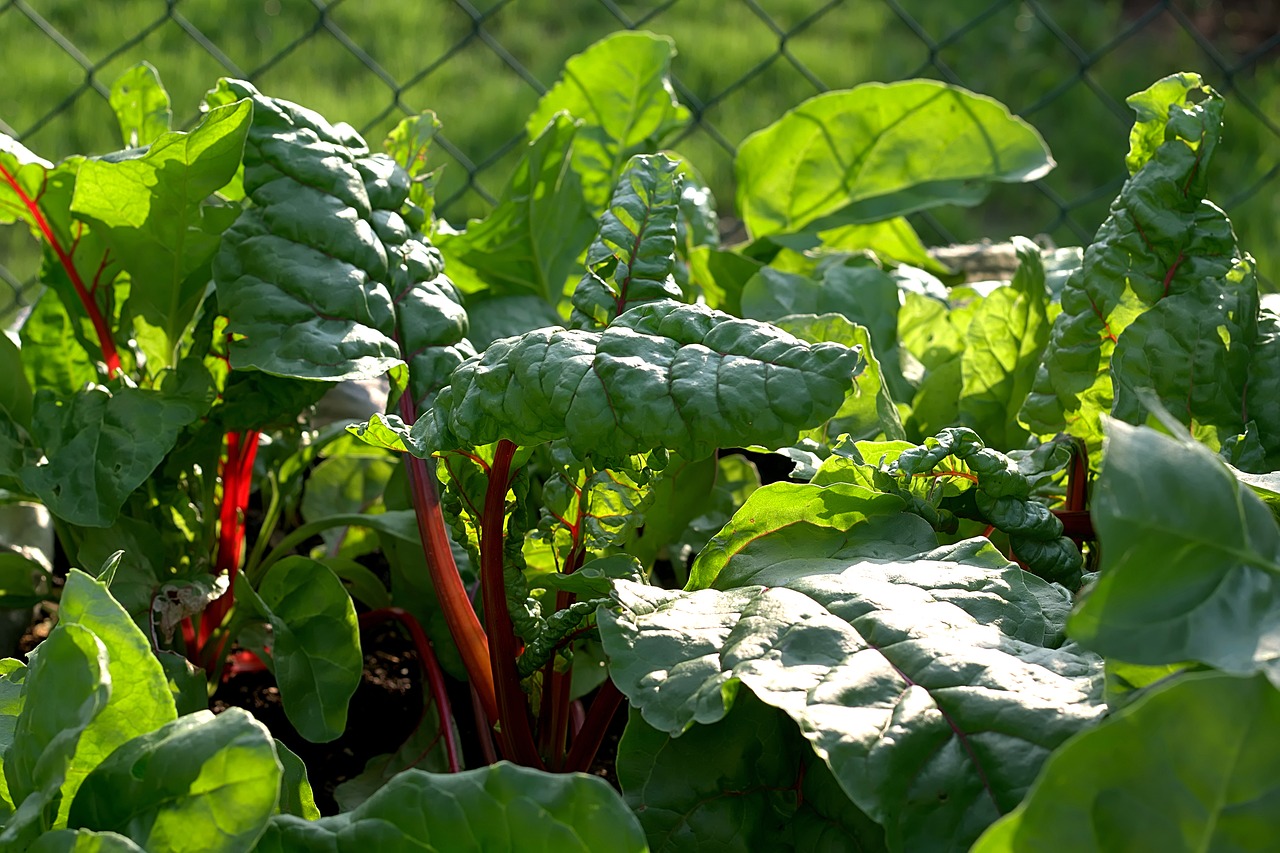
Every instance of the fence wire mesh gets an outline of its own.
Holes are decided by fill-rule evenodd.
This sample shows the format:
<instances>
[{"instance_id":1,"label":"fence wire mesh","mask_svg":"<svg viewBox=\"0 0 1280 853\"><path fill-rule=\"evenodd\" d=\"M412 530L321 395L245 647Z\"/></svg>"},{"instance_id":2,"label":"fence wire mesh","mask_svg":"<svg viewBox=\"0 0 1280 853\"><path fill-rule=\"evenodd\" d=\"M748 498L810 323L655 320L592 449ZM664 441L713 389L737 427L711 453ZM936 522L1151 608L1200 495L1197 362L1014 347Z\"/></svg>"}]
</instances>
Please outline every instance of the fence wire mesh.
<instances>
[{"instance_id":1,"label":"fence wire mesh","mask_svg":"<svg viewBox=\"0 0 1280 853\"><path fill-rule=\"evenodd\" d=\"M1039 231L1062 245L1088 241L1125 176L1122 159L1131 116L1123 97L1174 70L1199 70L1232 104L1215 197L1236 220L1244 244L1260 255L1262 273L1275 279L1276 261L1266 254L1280 239L1280 0L1081 0L1067 4L1035 0L554 0L240 0L233 4L189 0L0 0L0 55L7 84L0 105L0 130L52 161L76 153L104 153L119 146L107 101L112 80L144 58L156 65L171 92L177 124L194 122L201 93L220 75L248 79L268 94L290 98L358 128L374 143L403 116L434 108L445 123L436 156L447 165L436 212L457 223L492 206L525 138L523 122L568 57L614 29L645 29L674 36L678 49L673 85L693 119L673 146L703 168L727 223L732 223L732 157L742 138L810 95L873 80L933 77L992 95L1043 131L1060 165L1034 188L999 188L979 211L943 211L921 215L915 223L928 242L940 244ZM37 254L24 239L0 233L0 318L33 301Z\"/></svg>"}]
</instances>

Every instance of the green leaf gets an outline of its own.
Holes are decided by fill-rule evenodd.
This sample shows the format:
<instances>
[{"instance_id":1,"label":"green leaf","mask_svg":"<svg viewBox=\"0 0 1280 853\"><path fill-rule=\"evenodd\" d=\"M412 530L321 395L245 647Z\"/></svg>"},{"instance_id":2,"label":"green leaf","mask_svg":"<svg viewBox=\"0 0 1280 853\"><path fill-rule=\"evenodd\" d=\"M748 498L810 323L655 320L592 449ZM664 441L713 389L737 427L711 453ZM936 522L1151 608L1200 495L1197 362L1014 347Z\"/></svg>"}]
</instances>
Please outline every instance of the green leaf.
<instances>
[{"instance_id":1,"label":"green leaf","mask_svg":"<svg viewBox=\"0 0 1280 853\"><path fill-rule=\"evenodd\" d=\"M53 164L32 152L15 139L5 134L0 134L0 169L4 170L0 184L0 224L24 223L28 225L32 235L38 239L44 238L27 201L38 199L43 191L47 173L54 168Z\"/></svg>"},{"instance_id":2,"label":"green leaf","mask_svg":"<svg viewBox=\"0 0 1280 853\"><path fill-rule=\"evenodd\" d=\"M727 851L884 851L883 831L849 801L785 714L760 702L748 691L740 691L728 717L712 726L697 726L675 738L646 724L633 709L618 748L617 774L629 807L639 816L654 853L709 848Z\"/></svg>"},{"instance_id":3,"label":"green leaf","mask_svg":"<svg viewBox=\"0 0 1280 853\"><path fill-rule=\"evenodd\" d=\"M353 603L339 578L321 562L293 555L273 564L258 589L258 601L273 629L272 661L286 715L299 732L311 742L328 742L340 736L346 728L348 704L360 681L363 668L358 623Z\"/></svg>"},{"instance_id":4,"label":"green leaf","mask_svg":"<svg viewBox=\"0 0 1280 853\"><path fill-rule=\"evenodd\" d=\"M5 821L12 814L14 807L6 775L3 771L4 757L12 744L19 717L25 702L25 680L27 673L27 666L13 658L0 659L0 821Z\"/></svg>"},{"instance_id":5,"label":"green leaf","mask_svg":"<svg viewBox=\"0 0 1280 853\"><path fill-rule=\"evenodd\" d=\"M1280 684L1280 530L1268 508L1210 451L1187 436L1169 437L1147 427L1136 427L1110 420L1103 467L1096 486L1092 514L1103 559L1101 575L1069 622L1070 636L1100 653L1136 664L1157 665L1197 660L1238 675L1264 670Z\"/></svg>"},{"instance_id":6,"label":"green leaf","mask_svg":"<svg viewBox=\"0 0 1280 853\"><path fill-rule=\"evenodd\" d=\"M434 185L437 172L427 172L427 158L431 143L438 134L442 126L435 113L428 110L420 114L402 119L383 141L383 149L410 177L409 201L418 206L429 220L434 210Z\"/></svg>"},{"instance_id":7,"label":"green leaf","mask_svg":"<svg viewBox=\"0 0 1280 853\"><path fill-rule=\"evenodd\" d=\"M277 757L282 767L280 782L280 794L275 813L289 814L308 820L317 820L321 813L315 803L313 791L308 779L307 769L301 759L279 740L275 740L274 745Z\"/></svg>"},{"instance_id":8,"label":"green leaf","mask_svg":"<svg viewBox=\"0 0 1280 853\"><path fill-rule=\"evenodd\" d=\"M176 442L179 431L204 413L204 402L184 396L118 385L110 390L100 385L61 399L43 388L36 393L31 435L43 448L48 461L22 472L22 482L62 520L82 526L101 527L112 525L127 497L150 476Z\"/></svg>"},{"instance_id":9,"label":"green leaf","mask_svg":"<svg viewBox=\"0 0 1280 853\"><path fill-rule=\"evenodd\" d=\"M687 122L691 113L677 102L670 79L670 64L676 52L672 39L646 32L621 32L599 40L584 52L567 59L559 81L543 96L525 125L530 139L536 138L561 110L582 122L571 163L582 178L584 195L593 210L603 208L623 166L632 155L655 151L663 140Z\"/></svg>"},{"instance_id":10,"label":"green leaf","mask_svg":"<svg viewBox=\"0 0 1280 853\"><path fill-rule=\"evenodd\" d=\"M462 234L439 234L437 240L453 271L455 259L473 272L491 295L536 295L553 308L562 301L567 283L597 229L590 205L585 202L580 177L569 167L577 140L578 126L567 115L557 115L531 143L493 211L484 220L471 220Z\"/></svg>"},{"instance_id":11,"label":"green leaf","mask_svg":"<svg viewBox=\"0 0 1280 853\"><path fill-rule=\"evenodd\" d=\"M1043 262L1038 247L1025 238L1016 238L1015 243L1020 265L1010 285L996 289L981 302L968 325L965 347L960 359L962 383L958 402L959 422L975 429L991 447L1005 451L1025 445L1029 433L1017 422L1018 414L1031 388L1049 337L1048 303Z\"/></svg>"},{"instance_id":12,"label":"green leaf","mask_svg":"<svg viewBox=\"0 0 1280 853\"><path fill-rule=\"evenodd\" d=\"M573 293L573 325L583 328L597 328L605 326L630 307L649 302L682 298L682 292L672 276L675 263L678 213L682 179L677 170L677 162L660 155L638 155L629 161L615 191L609 208L600 219L599 234L587 252L587 271Z\"/></svg>"},{"instance_id":13,"label":"green leaf","mask_svg":"<svg viewBox=\"0 0 1280 853\"><path fill-rule=\"evenodd\" d=\"M31 389L47 389L62 394L72 394L99 380L94 361L83 347L69 345L75 338L75 322L64 309L58 293L52 289L46 289L39 297L20 330L22 365Z\"/></svg>"},{"instance_id":14,"label":"green leaf","mask_svg":"<svg viewBox=\"0 0 1280 853\"><path fill-rule=\"evenodd\" d=\"M127 837L115 833L81 830L59 830L43 835L28 849L28 853L147 853Z\"/></svg>"},{"instance_id":15,"label":"green leaf","mask_svg":"<svg viewBox=\"0 0 1280 853\"><path fill-rule=\"evenodd\" d=\"M909 265L940 276L950 275L952 271L931 256L910 222L904 216L877 222L847 225L816 234L812 239L819 241L817 248L820 252L844 253L870 251L883 262ZM784 244L793 243L781 235L775 235L772 239ZM801 240L809 235L801 235Z\"/></svg>"},{"instance_id":16,"label":"green leaf","mask_svg":"<svg viewBox=\"0 0 1280 853\"><path fill-rule=\"evenodd\" d=\"M449 766L438 706L432 702L417 726L406 741L393 753L376 756L369 759L361 773L340 783L333 791L340 812L349 812L357 808L401 773L411 768L434 773L449 773ZM454 724L449 720L448 725L452 728Z\"/></svg>"},{"instance_id":17,"label":"green leaf","mask_svg":"<svg viewBox=\"0 0 1280 853\"><path fill-rule=\"evenodd\" d=\"M158 659L152 654L150 641L123 608L110 595L105 584L73 568L68 574L59 609L60 624L76 625L93 632L107 648L109 673L112 686L110 698L81 736L63 788L64 800L59 815L65 816L76 790L86 775L115 750L133 737L150 732L177 718L175 700L168 687L168 680Z\"/></svg>"},{"instance_id":18,"label":"green leaf","mask_svg":"<svg viewBox=\"0 0 1280 853\"><path fill-rule=\"evenodd\" d=\"M7 333L0 331L0 370L8 379L0 389L0 410L6 412L13 421L24 428L30 427L33 399L32 390L25 373L21 351Z\"/></svg>"},{"instance_id":19,"label":"green leaf","mask_svg":"<svg viewBox=\"0 0 1280 853\"><path fill-rule=\"evenodd\" d=\"M698 306L666 302L641 305L625 313L601 333L546 329L498 342L454 372L449 389L441 393L435 412L437 435L432 447L480 446L504 438L529 446L565 436L575 455L603 460L624 458L660 447L695 460L719 447L748 445L785 446L793 442L799 430L825 421L839 408L859 365L859 353L835 343L809 345L768 325L739 319Z\"/></svg>"},{"instance_id":20,"label":"green leaf","mask_svg":"<svg viewBox=\"0 0 1280 853\"><path fill-rule=\"evenodd\" d=\"M694 723L711 724L726 716L739 682L763 701L791 715L856 806L885 828L890 850L964 850L992 820L1016 807L1048 753L1100 715L1101 661L1072 649L1048 650L1041 643L1053 633L1054 613L1045 611L1042 599L1053 588L1001 560L984 540L974 540L905 559L867 561L796 559L752 578L770 585L679 592L616 581L613 607L602 606L597 617L614 681L650 725L675 736Z\"/></svg>"},{"instance_id":21,"label":"green leaf","mask_svg":"<svg viewBox=\"0 0 1280 853\"><path fill-rule=\"evenodd\" d=\"M103 762L86 778L72 805L68 821L72 827L118 832L148 850L196 850L220 853L251 850L276 807L282 773L269 732L246 711L233 707L216 716L207 711L185 716L129 741Z\"/></svg>"},{"instance_id":22,"label":"green leaf","mask_svg":"<svg viewBox=\"0 0 1280 853\"><path fill-rule=\"evenodd\" d=\"M8 795L17 809L6 823L0 841L8 849L22 850L42 831L55 827L65 786L72 772L79 740L108 702L112 691L107 649L91 631L76 624L57 626L30 657L31 664L25 678L25 697L14 728L12 742L4 754L4 772L8 787Z\"/></svg>"},{"instance_id":23,"label":"green leaf","mask_svg":"<svg viewBox=\"0 0 1280 853\"><path fill-rule=\"evenodd\" d=\"M4 542L0 542L0 575L0 608L16 608L29 609L43 601L52 598L50 587L51 574L41 564L18 553L7 550Z\"/></svg>"},{"instance_id":24,"label":"green leaf","mask_svg":"<svg viewBox=\"0 0 1280 853\"><path fill-rule=\"evenodd\" d=\"M621 799L603 779L585 774L552 774L499 761L495 765L454 774L432 774L416 770L405 771L351 812L310 822L284 815L274 817L257 849L263 853L306 853L313 850L329 853L363 853L371 849L392 852L432 849L463 853L497 850L567 853L592 851L638 853L647 849L642 830Z\"/></svg>"},{"instance_id":25,"label":"green leaf","mask_svg":"<svg viewBox=\"0 0 1280 853\"><path fill-rule=\"evenodd\" d=\"M935 81L917 80L888 84L869 83L850 90L819 95L794 108L769 127L750 136L740 146L735 162L738 207L752 237L831 229L842 225L882 221L941 204L973 205L985 197L991 182L1022 182L1041 178L1055 164L1038 132L993 99Z\"/></svg>"},{"instance_id":26,"label":"green leaf","mask_svg":"<svg viewBox=\"0 0 1280 853\"><path fill-rule=\"evenodd\" d=\"M206 204L206 199L229 182L239 167L253 111L248 99L211 110L190 133L167 133L154 140L143 157L118 161L88 160L80 167L70 210L93 227L131 277L128 311L163 331L167 345L163 366L176 365L178 345L205 293L210 276L208 265L219 246L222 233L232 222L238 209Z\"/></svg>"},{"instance_id":27,"label":"green leaf","mask_svg":"<svg viewBox=\"0 0 1280 853\"><path fill-rule=\"evenodd\" d=\"M1246 679L1217 674L1183 677L1111 716L1097 728L1069 741L1049 759L1022 806L989 829L972 849L978 853L1055 850L1090 851L1139 850L1262 850L1271 845L1280 826L1280 784L1273 770L1280 757L1280 692L1262 677Z\"/></svg>"},{"instance_id":28,"label":"green leaf","mask_svg":"<svg viewBox=\"0 0 1280 853\"><path fill-rule=\"evenodd\" d=\"M391 457L366 448L363 453L332 456L322 461L309 474L299 510L307 523L337 514L378 513L383 510L382 496L397 461ZM343 526L327 528L321 532L327 555L354 557L377 549L377 536L366 528Z\"/></svg>"},{"instance_id":29,"label":"green leaf","mask_svg":"<svg viewBox=\"0 0 1280 853\"><path fill-rule=\"evenodd\" d=\"M142 62L125 71L112 85L109 102L120 126L121 134L125 148L147 147L170 131L172 119L169 97L162 84L156 70L150 63Z\"/></svg>"},{"instance_id":30,"label":"green leaf","mask_svg":"<svg viewBox=\"0 0 1280 853\"><path fill-rule=\"evenodd\" d=\"M840 408L826 425L810 432L805 436L826 445L844 433L855 440L874 439L904 439L905 435L897 406L888 391L881 370L881 363L873 351L870 333L866 327L855 324L840 314L795 314L781 317L773 321L777 327L811 343L829 341L860 349L865 365Z\"/></svg>"},{"instance_id":31,"label":"green leaf","mask_svg":"<svg viewBox=\"0 0 1280 853\"><path fill-rule=\"evenodd\" d=\"M253 203L226 233L212 266L220 310L227 315L232 366L251 367L280 376L334 381L377 377L405 361L410 365L410 391L415 402L424 406L444 376L473 349L465 340L466 317L455 287L443 274L441 254L418 238L409 220L420 221L422 214L407 204L411 177L387 155L370 155L363 141L346 127L333 127L316 113L283 100L265 97L245 81L223 80L207 98L214 106L247 97L253 104L253 121L244 150L245 189Z\"/></svg>"}]
</instances>

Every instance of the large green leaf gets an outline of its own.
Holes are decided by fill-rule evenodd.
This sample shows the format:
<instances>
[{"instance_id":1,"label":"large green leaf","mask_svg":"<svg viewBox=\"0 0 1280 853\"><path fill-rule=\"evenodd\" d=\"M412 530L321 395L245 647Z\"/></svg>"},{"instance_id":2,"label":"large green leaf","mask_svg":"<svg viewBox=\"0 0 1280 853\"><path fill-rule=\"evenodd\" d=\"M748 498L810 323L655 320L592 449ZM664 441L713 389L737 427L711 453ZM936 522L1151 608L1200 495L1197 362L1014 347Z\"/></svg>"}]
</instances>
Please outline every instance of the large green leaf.
<instances>
[{"instance_id":1,"label":"large green leaf","mask_svg":"<svg viewBox=\"0 0 1280 853\"><path fill-rule=\"evenodd\" d=\"M1049 336L1048 303L1043 262L1038 247L1023 238L1016 238L1015 245L1020 265L1010 285L999 288L983 299L968 325L965 348L960 360L962 381L958 405L960 422L975 429L991 447L1002 450L1015 449L1025 444L1027 432L1018 422L1018 413L1030 390Z\"/></svg>"},{"instance_id":2,"label":"large green leaf","mask_svg":"<svg viewBox=\"0 0 1280 853\"><path fill-rule=\"evenodd\" d=\"M621 32L599 40L582 53L567 59L559 81L543 96L525 125L530 139L536 138L561 110L582 122L571 163L582 178L584 195L593 209L604 208L623 165L633 155L655 151L666 137L688 121L689 111L677 102L669 79L670 63L676 52L671 38L644 32Z\"/></svg>"},{"instance_id":3,"label":"large green leaf","mask_svg":"<svg viewBox=\"0 0 1280 853\"><path fill-rule=\"evenodd\" d=\"M1169 77L1129 99L1139 115L1128 163L1133 172L1084 256L1084 268L1071 277L1061 295L1062 308L1021 418L1040 434L1067 431L1086 440L1095 453L1102 443L1101 416L1108 413L1137 424L1148 415L1141 391L1148 388L1202 440L1217 448L1225 438L1244 432L1248 420L1260 417L1268 426L1260 431L1269 456L1280 452L1274 424L1280 423L1280 407L1256 393L1255 371L1273 375L1277 349L1273 337L1259 328L1257 285L1251 261L1241 250L1224 213L1206 199L1209 166L1222 131L1223 99L1193 74Z\"/></svg>"},{"instance_id":4,"label":"large green leaf","mask_svg":"<svg viewBox=\"0 0 1280 853\"><path fill-rule=\"evenodd\" d=\"M629 308L648 302L681 298L682 294L672 275L675 262L677 226L682 179L677 172L677 162L660 155L638 155L629 161L614 193L609 207L601 217L599 234L587 252L587 271L573 293L574 325L587 328L603 327Z\"/></svg>"},{"instance_id":5,"label":"large green leaf","mask_svg":"<svg viewBox=\"0 0 1280 853\"><path fill-rule=\"evenodd\" d=\"M99 380L93 357L80 346L70 346L69 342L75 340L74 319L67 314L57 292L51 289L41 293L19 332L22 355L22 367L32 389L47 389L64 394L71 394Z\"/></svg>"},{"instance_id":6,"label":"large green leaf","mask_svg":"<svg viewBox=\"0 0 1280 853\"><path fill-rule=\"evenodd\" d=\"M208 197L228 183L238 170L253 112L249 100L212 109L190 133L167 133L152 141L146 154L136 159L88 160L79 169L70 210L78 217L90 223L131 277L128 310L162 331L167 345L160 364L168 367L176 363L177 347L205 292L210 277L209 264L219 246L221 235L238 213L238 208L205 203Z\"/></svg>"},{"instance_id":7,"label":"large green leaf","mask_svg":"<svg viewBox=\"0 0 1280 853\"><path fill-rule=\"evenodd\" d=\"M98 766L85 780L69 812L70 827L115 832L128 837L144 849L198 853L235 853L252 850L275 809L280 788L281 770L269 731L244 710L234 707L216 716L207 710L183 717L129 741Z\"/></svg>"},{"instance_id":8,"label":"large green leaf","mask_svg":"<svg viewBox=\"0 0 1280 853\"><path fill-rule=\"evenodd\" d=\"M738 208L752 237L808 231L822 231L843 225L885 220L941 204L973 205L984 198L991 182L1031 181L1044 175L1055 164L1038 132L993 99L936 81L915 80L889 84L868 83L848 91L832 92L813 97L743 142L735 160Z\"/></svg>"},{"instance_id":9,"label":"large green leaf","mask_svg":"<svg viewBox=\"0 0 1280 853\"><path fill-rule=\"evenodd\" d=\"M552 774L501 762L495 765L454 774L432 774L417 770L406 770L351 812L309 822L290 816L275 816L257 849L263 853L364 853L375 849L382 853L441 850L457 853L505 850L557 853L596 852L638 853L647 849L642 830L617 793L602 779L584 774Z\"/></svg>"},{"instance_id":10,"label":"large green leaf","mask_svg":"<svg viewBox=\"0 0 1280 853\"><path fill-rule=\"evenodd\" d=\"M1183 677L1108 718L1102 725L1068 742L1049 759L1023 805L991 828L974 847L975 852L1070 850L1075 851L1157 850L1164 851L1242 851L1270 849L1280 831L1280 781L1273 770L1280 759L1280 692L1262 677L1247 679L1218 674Z\"/></svg>"},{"instance_id":11,"label":"large green leaf","mask_svg":"<svg viewBox=\"0 0 1280 853\"><path fill-rule=\"evenodd\" d=\"M596 614L614 680L650 725L675 736L694 723L715 723L727 714L739 682L763 701L790 714L856 805L885 828L890 850L964 850L990 822L1017 806L1048 754L1101 713L1102 666L1098 658L1067 648L1052 651L1041 644L1053 635L1057 613L1041 604L1054 589L1007 563L982 539L895 561L795 560L751 577L759 586L679 592L615 581L614 603Z\"/></svg>"},{"instance_id":12,"label":"large green leaf","mask_svg":"<svg viewBox=\"0 0 1280 853\"><path fill-rule=\"evenodd\" d=\"M1110 420L1104 462L1097 484L1092 512L1103 559L1101 575L1068 625L1072 637L1103 654L1133 663L1155 665L1198 660L1232 673L1245 674L1263 669L1280 684L1280 529L1270 511L1213 453L1184 434L1177 438Z\"/></svg>"},{"instance_id":13,"label":"large green leaf","mask_svg":"<svg viewBox=\"0 0 1280 853\"><path fill-rule=\"evenodd\" d=\"M115 833L107 832L101 833L82 829L80 830L59 830L44 834L28 849L28 853L147 853L127 837Z\"/></svg>"},{"instance_id":14,"label":"large green leaf","mask_svg":"<svg viewBox=\"0 0 1280 853\"><path fill-rule=\"evenodd\" d=\"M57 627L33 654L25 685L25 697L13 731L13 739L3 758L9 797L17 809L6 822L0 840L6 850L22 851L41 831L54 827L80 738L109 701L112 687L106 647L93 633L77 624Z\"/></svg>"},{"instance_id":15,"label":"large green leaf","mask_svg":"<svg viewBox=\"0 0 1280 853\"><path fill-rule=\"evenodd\" d=\"M314 742L327 742L340 736L346 728L348 704L360 681L363 665L357 618L352 600L338 577L324 564L301 556L291 556L272 564L252 601L264 610L274 632L270 653L285 712L300 734ZM236 590L250 592L247 583Z\"/></svg>"},{"instance_id":16,"label":"large green leaf","mask_svg":"<svg viewBox=\"0 0 1280 853\"><path fill-rule=\"evenodd\" d=\"M498 342L456 370L436 406L434 426L421 419L419 433L431 427L438 431L433 447L489 444L503 437L519 444L536 444L565 436L575 454L608 461L662 447L695 460L719 447L749 445L788 446L800 429L824 422L841 406L859 365L859 353L835 343L810 345L765 324L740 319L696 305L661 302L642 305L625 312L601 333L547 328Z\"/></svg>"},{"instance_id":17,"label":"large green leaf","mask_svg":"<svg viewBox=\"0 0 1280 853\"><path fill-rule=\"evenodd\" d=\"M212 267L221 311L229 317L231 364L296 378L334 380L376 377L404 361L410 364L410 389L420 405L434 392L437 382L472 350L465 340L467 319L438 252L414 236L413 220L420 222L422 211L407 204L410 176L386 155L370 155L363 141L346 126L334 127L317 114L289 102L263 96L247 82L225 80L208 97L215 106L248 97L253 103L253 118L244 152L244 184L252 204L226 233Z\"/></svg>"},{"instance_id":18,"label":"large green leaf","mask_svg":"<svg viewBox=\"0 0 1280 853\"><path fill-rule=\"evenodd\" d=\"M116 384L112 389L96 386L63 399L44 389L37 391L31 431L33 439L42 447L47 460L22 472L22 481L59 519L82 526L105 527L112 524L129 494L148 478L173 446L181 429L196 420L208 406L203 399L193 394L156 391Z\"/></svg>"},{"instance_id":19,"label":"large green leaf","mask_svg":"<svg viewBox=\"0 0 1280 853\"><path fill-rule=\"evenodd\" d=\"M162 666L152 652L151 643L120 604L112 598L105 584L74 568L68 575L59 610L60 624L77 625L93 632L106 647L109 661L108 668L112 686L110 698L81 736L63 788L64 798L60 813L64 818L76 790L86 775L115 750L131 738L150 732L177 718L175 702Z\"/></svg>"},{"instance_id":20,"label":"large green leaf","mask_svg":"<svg viewBox=\"0 0 1280 853\"><path fill-rule=\"evenodd\" d=\"M534 294L553 307L561 303L568 280L577 272L579 259L595 234L596 226L590 206L584 201L580 178L570 166L579 127L566 115L558 115L534 138L494 210L484 220L471 220L462 234L441 234L436 238L452 269L456 258L478 279L471 284L460 278L460 286L469 291L485 288L489 296Z\"/></svg>"},{"instance_id":21,"label":"large green leaf","mask_svg":"<svg viewBox=\"0 0 1280 853\"><path fill-rule=\"evenodd\" d=\"M617 773L627 802L638 816L654 852L713 849L725 851L866 851L884 850L883 831L852 804L785 714L760 702L748 691L740 691L727 718L710 726L697 726L677 737L649 726L634 709L618 747Z\"/></svg>"}]
</instances>

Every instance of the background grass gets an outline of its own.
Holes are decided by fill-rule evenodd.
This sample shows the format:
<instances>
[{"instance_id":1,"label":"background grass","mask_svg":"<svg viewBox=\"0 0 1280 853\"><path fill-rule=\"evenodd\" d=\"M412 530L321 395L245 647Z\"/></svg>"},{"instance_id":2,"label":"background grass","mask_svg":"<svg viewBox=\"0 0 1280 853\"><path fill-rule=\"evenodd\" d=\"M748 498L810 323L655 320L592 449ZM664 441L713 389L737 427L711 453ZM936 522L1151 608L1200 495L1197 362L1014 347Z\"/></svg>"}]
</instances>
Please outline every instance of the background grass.
<instances>
[{"instance_id":1,"label":"background grass","mask_svg":"<svg viewBox=\"0 0 1280 853\"><path fill-rule=\"evenodd\" d=\"M145 59L156 66L170 92L177 122L189 125L205 90L221 75L247 76L266 94L287 98L354 125L375 145L404 114L432 108L444 124L445 144L434 155L446 167L440 188L441 212L455 224L483 214L511 171L525 119L567 58L608 33L630 25L673 36L680 51L673 66L680 94L699 120L674 146L700 167L726 215L733 215L732 147L818 91L919 76L948 79L1003 101L1042 131L1060 166L1039 186L999 187L979 209L942 211L916 223L928 243L1047 232L1060 246L1088 241L1120 186L1131 116L1122 99L1174 70L1198 70L1230 98L1227 133L1214 167L1212 196L1232 217L1242 241L1272 281L1280 274L1280 179L1280 5L1269 0L1079 0L1069 3L986 0L351 0L238 0L232 3L175 0L0 0L0 55L4 67L0 128L52 161L77 153L103 153L119 147L118 130L103 93L128 66ZM30 278L37 258L27 234L0 231L0 273L14 283ZM9 300L0 282L0 313Z\"/></svg>"}]
</instances>

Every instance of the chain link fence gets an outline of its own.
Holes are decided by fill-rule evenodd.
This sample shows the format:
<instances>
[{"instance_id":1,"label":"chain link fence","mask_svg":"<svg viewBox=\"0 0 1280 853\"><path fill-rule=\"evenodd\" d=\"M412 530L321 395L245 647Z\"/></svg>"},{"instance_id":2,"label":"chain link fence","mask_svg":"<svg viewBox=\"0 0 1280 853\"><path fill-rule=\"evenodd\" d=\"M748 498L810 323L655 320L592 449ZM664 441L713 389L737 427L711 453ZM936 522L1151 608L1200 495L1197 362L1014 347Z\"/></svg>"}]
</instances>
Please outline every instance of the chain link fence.
<instances>
[{"instance_id":1,"label":"chain link fence","mask_svg":"<svg viewBox=\"0 0 1280 853\"><path fill-rule=\"evenodd\" d=\"M118 148L107 102L111 83L126 67L144 59L157 65L173 96L176 124L192 123L201 91L223 75L248 79L268 94L290 98L357 127L374 143L403 116L435 108L446 124L435 155L447 166L436 210L457 224L493 204L526 137L522 124L567 57L615 29L645 29L674 36L679 52L673 85L694 118L673 146L706 171L726 223L732 224L732 157L740 140L810 95L875 79L937 78L997 97L1045 133L1060 168L1033 187L999 187L979 211L944 211L920 215L915 223L928 242L939 244L1041 232L1062 245L1088 241L1125 176L1122 160L1131 116L1123 97L1176 70L1197 70L1230 99L1228 134L1214 196L1236 220L1244 244L1260 255L1262 273L1274 278L1276 260L1266 255L1280 238L1280 0L1082 0L1068 4L1034 0L715 0L386 0L240 0L232 5L199 0L0 0L0 45L6 83L0 101L0 129L49 159ZM24 235L0 235L0 317L8 318L35 298L34 272L38 256Z\"/></svg>"}]
</instances>

